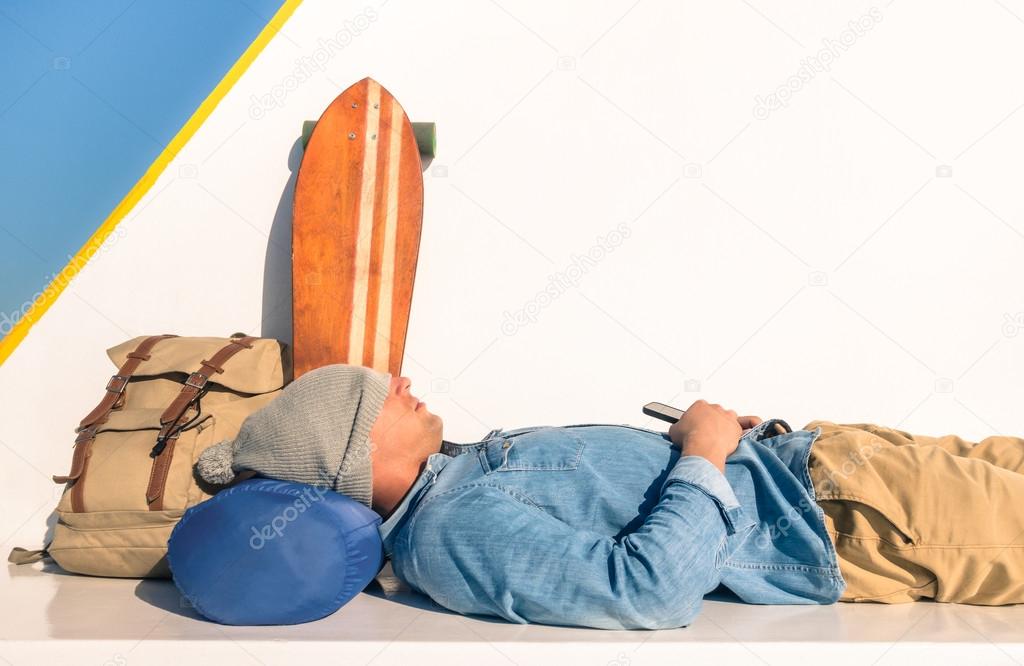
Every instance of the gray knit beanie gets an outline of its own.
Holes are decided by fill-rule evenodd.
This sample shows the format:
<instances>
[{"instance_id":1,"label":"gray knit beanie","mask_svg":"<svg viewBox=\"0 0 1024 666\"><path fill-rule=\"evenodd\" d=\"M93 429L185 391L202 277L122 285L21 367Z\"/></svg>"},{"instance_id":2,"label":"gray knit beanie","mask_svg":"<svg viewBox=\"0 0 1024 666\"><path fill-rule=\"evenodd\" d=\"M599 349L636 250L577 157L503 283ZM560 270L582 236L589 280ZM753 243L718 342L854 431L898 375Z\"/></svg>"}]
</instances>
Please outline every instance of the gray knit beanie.
<instances>
[{"instance_id":1,"label":"gray knit beanie","mask_svg":"<svg viewBox=\"0 0 1024 666\"><path fill-rule=\"evenodd\" d=\"M270 478L331 488L372 508L372 475L370 431L389 391L391 375L362 366L335 364L316 368L288 384L274 400L245 419L236 438L213 445L201 454L196 464L196 470L203 479L214 484L230 483L242 470L251 470Z\"/></svg>"}]
</instances>

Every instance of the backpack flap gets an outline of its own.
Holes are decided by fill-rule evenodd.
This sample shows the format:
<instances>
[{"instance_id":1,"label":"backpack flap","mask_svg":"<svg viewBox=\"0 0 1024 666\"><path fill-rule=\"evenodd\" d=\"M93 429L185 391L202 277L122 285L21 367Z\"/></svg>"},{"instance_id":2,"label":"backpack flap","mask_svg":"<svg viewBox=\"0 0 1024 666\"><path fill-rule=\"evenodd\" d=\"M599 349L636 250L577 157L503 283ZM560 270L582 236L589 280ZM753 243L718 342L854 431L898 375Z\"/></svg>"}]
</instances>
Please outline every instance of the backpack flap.
<instances>
[{"instance_id":1,"label":"backpack flap","mask_svg":"<svg viewBox=\"0 0 1024 666\"><path fill-rule=\"evenodd\" d=\"M242 355L235 355L225 361L222 366L223 371L210 377L209 381L232 391L251 394L265 393L282 388L290 378L291 372L290 356L286 345L277 340L266 338L248 338L253 346ZM194 372L204 360L210 359L225 346L228 339L221 337L178 337L164 340L150 351L148 360L134 372L134 377L148 377L170 374L184 375L178 381L184 381L184 376ZM107 353L114 365L120 367L133 351L146 337L141 335L109 349Z\"/></svg>"}]
</instances>

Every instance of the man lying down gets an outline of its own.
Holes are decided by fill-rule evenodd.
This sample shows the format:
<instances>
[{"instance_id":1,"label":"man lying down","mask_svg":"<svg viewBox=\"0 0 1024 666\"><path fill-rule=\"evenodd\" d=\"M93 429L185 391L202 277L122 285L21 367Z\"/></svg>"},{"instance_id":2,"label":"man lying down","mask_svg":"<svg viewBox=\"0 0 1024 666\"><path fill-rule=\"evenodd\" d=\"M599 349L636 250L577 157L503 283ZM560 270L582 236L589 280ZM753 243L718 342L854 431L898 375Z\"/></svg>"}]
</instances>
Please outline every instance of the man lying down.
<instances>
[{"instance_id":1,"label":"man lying down","mask_svg":"<svg viewBox=\"0 0 1024 666\"><path fill-rule=\"evenodd\" d=\"M494 430L478 442L456 443L442 439L442 420L410 392L410 380L358 366L330 364L291 382L273 403L248 417L237 438L206 450L196 467L211 482L224 483L246 469L274 478L330 486L372 508L384 518L379 532L397 577L454 612L497 616L512 621L618 629L662 629L689 625L699 613L704 595L722 584L745 602L761 604L828 604L837 601L911 602L919 599L989 605L1024 603L1024 438L993 436L974 444L952 435L931 438L877 425L813 421L795 432L781 418L765 421L698 399L666 433L621 425L598 424Z\"/></svg>"}]
</instances>

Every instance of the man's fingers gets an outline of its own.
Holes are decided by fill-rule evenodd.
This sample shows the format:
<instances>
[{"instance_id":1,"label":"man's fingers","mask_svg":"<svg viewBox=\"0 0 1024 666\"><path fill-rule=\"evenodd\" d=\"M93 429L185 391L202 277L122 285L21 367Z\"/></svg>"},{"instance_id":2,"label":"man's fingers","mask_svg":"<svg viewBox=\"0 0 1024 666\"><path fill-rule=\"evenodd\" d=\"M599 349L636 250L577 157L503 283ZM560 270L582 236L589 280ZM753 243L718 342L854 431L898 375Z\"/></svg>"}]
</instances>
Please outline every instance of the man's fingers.
<instances>
[{"instance_id":1,"label":"man's fingers","mask_svg":"<svg viewBox=\"0 0 1024 666\"><path fill-rule=\"evenodd\" d=\"M736 419L737 421L744 430L748 430L762 423L762 419L760 417L753 415L738 416L736 410L726 409L719 403L712 403L702 400L697 400L691 405L691 409L695 407L700 403L704 403L705 405Z\"/></svg>"},{"instance_id":2,"label":"man's fingers","mask_svg":"<svg viewBox=\"0 0 1024 666\"><path fill-rule=\"evenodd\" d=\"M762 419L760 417L752 415L744 415L746 416L741 416L737 419L742 428L747 429L752 428L761 423L762 423Z\"/></svg>"}]
</instances>

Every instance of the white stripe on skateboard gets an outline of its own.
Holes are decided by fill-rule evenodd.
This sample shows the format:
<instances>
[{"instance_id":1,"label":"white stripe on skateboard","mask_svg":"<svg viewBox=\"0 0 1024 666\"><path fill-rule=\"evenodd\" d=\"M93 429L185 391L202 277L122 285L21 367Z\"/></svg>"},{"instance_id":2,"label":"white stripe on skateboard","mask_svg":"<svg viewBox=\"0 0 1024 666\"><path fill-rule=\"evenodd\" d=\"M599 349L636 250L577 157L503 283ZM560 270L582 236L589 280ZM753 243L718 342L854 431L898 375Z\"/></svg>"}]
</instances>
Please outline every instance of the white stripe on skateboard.
<instances>
[{"instance_id":1,"label":"white stripe on skateboard","mask_svg":"<svg viewBox=\"0 0 1024 666\"><path fill-rule=\"evenodd\" d=\"M399 201L399 185L403 121L403 112L398 103L392 99L390 126L388 165L384 205L386 211L382 260L379 289L373 368L387 373L389 366L392 303L395 269L397 224Z\"/></svg>"},{"instance_id":2,"label":"white stripe on skateboard","mask_svg":"<svg viewBox=\"0 0 1024 666\"><path fill-rule=\"evenodd\" d=\"M375 178L376 172L378 143L376 139L379 132L381 86L371 79L368 83L365 125L363 166L360 195L359 219L356 234L356 243L353 296L348 359L349 364L363 365L364 332L366 319L370 254L374 213Z\"/></svg>"}]
</instances>

